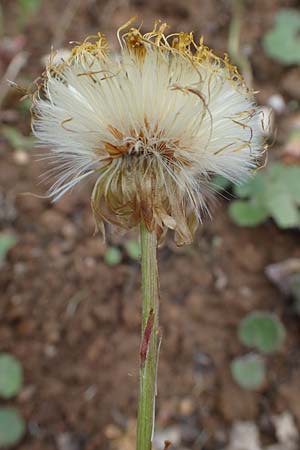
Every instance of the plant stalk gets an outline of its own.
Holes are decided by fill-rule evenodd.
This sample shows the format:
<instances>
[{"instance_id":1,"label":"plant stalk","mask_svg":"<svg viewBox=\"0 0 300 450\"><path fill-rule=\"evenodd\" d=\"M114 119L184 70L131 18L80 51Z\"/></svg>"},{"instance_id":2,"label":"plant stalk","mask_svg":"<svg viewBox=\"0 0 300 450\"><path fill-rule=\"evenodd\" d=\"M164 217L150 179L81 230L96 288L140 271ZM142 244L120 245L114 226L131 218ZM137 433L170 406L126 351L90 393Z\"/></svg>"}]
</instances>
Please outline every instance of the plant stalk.
<instances>
[{"instance_id":1,"label":"plant stalk","mask_svg":"<svg viewBox=\"0 0 300 450\"><path fill-rule=\"evenodd\" d=\"M151 450L154 429L155 413L156 382L157 374L158 348L159 343L158 330L159 296L158 278L157 257L157 238L155 233L148 231L144 223L141 223L140 229L141 243L142 292L142 331L140 353L140 380L137 427L137 450Z\"/></svg>"},{"instance_id":2,"label":"plant stalk","mask_svg":"<svg viewBox=\"0 0 300 450\"><path fill-rule=\"evenodd\" d=\"M237 65L240 69L246 81L248 86L252 86L252 72L251 65L248 58L243 53L241 49L240 42L242 21L245 16L244 5L244 0L231 0L231 8L232 16L229 29L228 46L228 50L233 63Z\"/></svg>"}]
</instances>

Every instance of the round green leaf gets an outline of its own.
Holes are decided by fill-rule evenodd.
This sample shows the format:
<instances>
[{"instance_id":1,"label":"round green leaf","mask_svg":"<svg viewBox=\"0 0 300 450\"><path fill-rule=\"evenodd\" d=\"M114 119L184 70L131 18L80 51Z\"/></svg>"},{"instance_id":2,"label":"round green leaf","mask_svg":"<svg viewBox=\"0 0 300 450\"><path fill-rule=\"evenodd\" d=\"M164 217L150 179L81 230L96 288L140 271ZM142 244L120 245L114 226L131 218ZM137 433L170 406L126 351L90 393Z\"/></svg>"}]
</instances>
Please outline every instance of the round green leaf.
<instances>
[{"instance_id":1,"label":"round green leaf","mask_svg":"<svg viewBox=\"0 0 300 450\"><path fill-rule=\"evenodd\" d=\"M104 256L104 260L107 265L112 266L117 265L121 262L122 258L122 254L120 250L116 247L112 247L114 246L108 248Z\"/></svg>"},{"instance_id":2,"label":"round green leaf","mask_svg":"<svg viewBox=\"0 0 300 450\"><path fill-rule=\"evenodd\" d=\"M270 196L274 191L279 192L283 191L288 193L298 206L300 203L300 185L299 181L300 177L300 167L296 166L288 166L281 163L276 163L269 167L267 174L267 178L268 186L270 186Z\"/></svg>"},{"instance_id":3,"label":"round green leaf","mask_svg":"<svg viewBox=\"0 0 300 450\"><path fill-rule=\"evenodd\" d=\"M140 258L141 253L140 244L138 240L128 240L127 242L126 240L125 247L126 251L129 257L135 260L139 260Z\"/></svg>"},{"instance_id":4,"label":"round green leaf","mask_svg":"<svg viewBox=\"0 0 300 450\"><path fill-rule=\"evenodd\" d=\"M25 423L18 411L13 408L6 407L4 408L0 408L0 448L6 448L14 446L19 443L23 436L26 428Z\"/></svg>"},{"instance_id":5,"label":"round green leaf","mask_svg":"<svg viewBox=\"0 0 300 450\"><path fill-rule=\"evenodd\" d=\"M238 332L241 342L245 345L256 348L258 350L264 353L272 353L278 351L281 347L285 337L285 331L284 327L278 318L268 313L254 312L247 315L240 323Z\"/></svg>"},{"instance_id":6,"label":"round green leaf","mask_svg":"<svg viewBox=\"0 0 300 450\"><path fill-rule=\"evenodd\" d=\"M266 33L263 40L263 45L265 50L268 55L283 64L300 64L300 39L299 35L300 31L300 12L295 9L281 9L277 15L274 29Z\"/></svg>"},{"instance_id":7,"label":"round green leaf","mask_svg":"<svg viewBox=\"0 0 300 450\"><path fill-rule=\"evenodd\" d=\"M300 214L297 206L290 193L286 191L286 187L282 184L281 186L277 186L278 188L276 193L276 189L268 189L266 196L266 205L270 214L279 228L287 229L290 228L298 228L300 225Z\"/></svg>"},{"instance_id":8,"label":"round green leaf","mask_svg":"<svg viewBox=\"0 0 300 450\"><path fill-rule=\"evenodd\" d=\"M254 196L256 194L262 192L265 188L265 179L263 175L259 173L256 173L254 177L249 179L248 181L244 183L239 185L235 185L233 190L235 195L241 198L245 198Z\"/></svg>"},{"instance_id":9,"label":"round green leaf","mask_svg":"<svg viewBox=\"0 0 300 450\"><path fill-rule=\"evenodd\" d=\"M230 367L232 375L235 381L242 387L246 389L254 390L260 388L264 384L266 375L266 370L264 360L258 355L249 354L244 356L235 358L231 363Z\"/></svg>"},{"instance_id":10,"label":"round green leaf","mask_svg":"<svg viewBox=\"0 0 300 450\"><path fill-rule=\"evenodd\" d=\"M0 396L6 399L8 399L18 394L18 393L22 387L23 379L23 370L21 365L17 359L11 355L7 353L0 353Z\"/></svg>"},{"instance_id":11,"label":"round green leaf","mask_svg":"<svg viewBox=\"0 0 300 450\"><path fill-rule=\"evenodd\" d=\"M236 200L231 203L229 207L229 214L234 223L240 226L244 226L253 227L263 223L268 217L268 213L264 205L248 201Z\"/></svg>"}]
</instances>

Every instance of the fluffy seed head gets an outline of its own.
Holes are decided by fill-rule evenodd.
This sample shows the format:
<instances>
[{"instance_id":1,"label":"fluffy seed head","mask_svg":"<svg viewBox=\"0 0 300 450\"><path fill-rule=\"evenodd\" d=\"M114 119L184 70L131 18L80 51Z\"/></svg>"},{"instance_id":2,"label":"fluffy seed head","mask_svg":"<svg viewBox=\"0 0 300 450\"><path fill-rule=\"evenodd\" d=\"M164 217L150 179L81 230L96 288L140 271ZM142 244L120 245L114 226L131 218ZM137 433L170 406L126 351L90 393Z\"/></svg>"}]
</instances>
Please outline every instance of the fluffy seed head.
<instances>
[{"instance_id":1,"label":"fluffy seed head","mask_svg":"<svg viewBox=\"0 0 300 450\"><path fill-rule=\"evenodd\" d=\"M49 172L57 174L57 179L48 193L55 201L82 180L95 174L96 180L92 195L92 207L98 229L103 230L104 221L128 229L142 221L162 239L168 229L174 229L177 244L190 243L205 206L205 187L211 174L220 174L235 182L241 181L257 164L261 154L262 136L259 114L252 95L234 66L229 63L227 56L222 59L201 43L196 43L191 32L165 35L166 24L157 23L152 32L142 35L138 29L132 28L120 35L125 27L118 31L121 53L119 57L109 55L106 38L100 33L72 49L72 55L60 64L49 64L33 97L33 131L41 144L50 149L49 159L52 167Z\"/></svg>"}]
</instances>

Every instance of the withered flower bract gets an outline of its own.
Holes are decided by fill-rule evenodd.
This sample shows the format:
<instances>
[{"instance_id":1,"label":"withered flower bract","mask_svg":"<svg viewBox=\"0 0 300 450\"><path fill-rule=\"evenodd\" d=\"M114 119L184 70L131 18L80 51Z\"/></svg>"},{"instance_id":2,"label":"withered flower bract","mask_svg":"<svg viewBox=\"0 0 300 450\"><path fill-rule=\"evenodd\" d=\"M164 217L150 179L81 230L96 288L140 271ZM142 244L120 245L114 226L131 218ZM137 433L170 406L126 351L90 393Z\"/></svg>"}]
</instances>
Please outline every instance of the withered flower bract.
<instances>
[{"instance_id":1,"label":"withered flower bract","mask_svg":"<svg viewBox=\"0 0 300 450\"><path fill-rule=\"evenodd\" d=\"M195 43L192 33L177 33L165 36L166 24L156 24L153 31L143 35L135 28L125 31L119 39L121 47L120 57L110 56L105 37L100 33L74 48L70 57L60 64L49 64L39 83L33 99L33 130L40 143L50 148L51 173L57 173L57 179L48 193L55 201L86 177L96 174L97 178L92 195L92 207L98 228L102 230L105 221L128 230L143 221L149 231L155 231L161 241L169 228L174 230L177 244L190 243L205 206L204 191L211 174L220 174L235 182L242 180L256 166L261 154L262 138L259 111L253 100L253 94L245 85L236 68L230 64L226 55L222 60L201 42Z\"/></svg>"}]
</instances>

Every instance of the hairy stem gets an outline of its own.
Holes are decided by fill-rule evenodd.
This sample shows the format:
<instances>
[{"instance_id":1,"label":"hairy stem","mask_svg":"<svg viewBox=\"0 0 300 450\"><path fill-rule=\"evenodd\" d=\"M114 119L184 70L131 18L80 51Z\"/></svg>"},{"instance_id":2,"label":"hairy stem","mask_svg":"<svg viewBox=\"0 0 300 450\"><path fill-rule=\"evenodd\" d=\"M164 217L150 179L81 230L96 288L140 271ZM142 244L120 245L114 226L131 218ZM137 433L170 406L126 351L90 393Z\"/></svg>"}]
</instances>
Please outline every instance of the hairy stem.
<instances>
[{"instance_id":1,"label":"hairy stem","mask_svg":"<svg viewBox=\"0 0 300 450\"><path fill-rule=\"evenodd\" d=\"M142 291L143 304L142 321L142 332L140 352L140 381L138 411L137 434L137 450L151 450L155 416L156 379L157 371L158 349L158 324L159 302L158 274L157 261L157 239L155 233L150 233L142 222L140 229L141 241Z\"/></svg>"}]
</instances>

